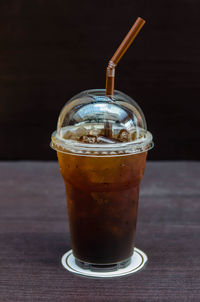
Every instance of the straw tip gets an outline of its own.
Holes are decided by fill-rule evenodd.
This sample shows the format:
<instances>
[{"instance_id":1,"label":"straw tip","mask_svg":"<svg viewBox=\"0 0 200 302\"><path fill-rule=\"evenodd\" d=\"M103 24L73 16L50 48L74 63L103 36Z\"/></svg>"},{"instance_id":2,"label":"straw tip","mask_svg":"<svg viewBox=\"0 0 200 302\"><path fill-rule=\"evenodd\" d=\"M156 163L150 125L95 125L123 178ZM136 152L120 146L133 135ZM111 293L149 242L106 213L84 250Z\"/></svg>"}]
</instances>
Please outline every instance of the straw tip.
<instances>
[{"instance_id":1,"label":"straw tip","mask_svg":"<svg viewBox=\"0 0 200 302\"><path fill-rule=\"evenodd\" d=\"M136 19L144 24L147 22L141 17L139 17Z\"/></svg>"}]
</instances>

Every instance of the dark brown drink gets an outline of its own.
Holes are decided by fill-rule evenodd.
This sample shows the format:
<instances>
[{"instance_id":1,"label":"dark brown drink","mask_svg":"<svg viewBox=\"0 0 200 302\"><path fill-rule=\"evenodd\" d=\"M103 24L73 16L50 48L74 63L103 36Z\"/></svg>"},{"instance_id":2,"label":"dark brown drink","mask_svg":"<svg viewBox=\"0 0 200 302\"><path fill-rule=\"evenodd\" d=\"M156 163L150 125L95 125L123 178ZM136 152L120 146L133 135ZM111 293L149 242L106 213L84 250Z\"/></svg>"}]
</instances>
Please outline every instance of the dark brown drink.
<instances>
[{"instance_id":1,"label":"dark brown drink","mask_svg":"<svg viewBox=\"0 0 200 302\"><path fill-rule=\"evenodd\" d=\"M76 155L58 152L57 153L61 172L66 186L67 203L73 252L74 256L81 261L94 264L112 264L124 261L132 256L134 245L134 235L136 227L139 192L140 182L144 173L147 152L130 155L123 154L118 156L96 156Z\"/></svg>"}]
</instances>

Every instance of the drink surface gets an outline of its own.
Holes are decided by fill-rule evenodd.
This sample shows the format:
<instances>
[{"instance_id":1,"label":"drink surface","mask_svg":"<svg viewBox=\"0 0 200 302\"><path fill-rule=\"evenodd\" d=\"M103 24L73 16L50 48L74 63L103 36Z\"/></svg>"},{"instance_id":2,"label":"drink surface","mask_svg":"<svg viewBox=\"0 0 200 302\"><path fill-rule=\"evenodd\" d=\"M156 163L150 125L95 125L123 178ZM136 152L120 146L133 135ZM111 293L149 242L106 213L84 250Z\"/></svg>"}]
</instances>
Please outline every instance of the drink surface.
<instances>
[{"instance_id":1,"label":"drink surface","mask_svg":"<svg viewBox=\"0 0 200 302\"><path fill-rule=\"evenodd\" d=\"M61 174L65 182L70 229L73 252L76 258L85 262L99 264L110 264L123 261L127 259L132 255L134 243L133 242L136 225L140 181L144 173L147 152L137 154L122 156L102 156L98 157L73 155L74 154L64 153L57 151Z\"/></svg>"}]
</instances>

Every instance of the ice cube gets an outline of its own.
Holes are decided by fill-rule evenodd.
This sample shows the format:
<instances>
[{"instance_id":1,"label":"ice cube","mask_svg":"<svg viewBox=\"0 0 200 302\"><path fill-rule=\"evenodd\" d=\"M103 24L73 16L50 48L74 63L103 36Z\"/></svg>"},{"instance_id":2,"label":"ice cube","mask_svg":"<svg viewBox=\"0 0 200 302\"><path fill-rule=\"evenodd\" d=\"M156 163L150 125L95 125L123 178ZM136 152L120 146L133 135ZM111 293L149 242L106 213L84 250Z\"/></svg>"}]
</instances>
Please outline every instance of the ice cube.
<instances>
[{"instance_id":1,"label":"ice cube","mask_svg":"<svg viewBox=\"0 0 200 302\"><path fill-rule=\"evenodd\" d=\"M93 125L89 131L89 135L95 136L99 135L100 130L95 128Z\"/></svg>"},{"instance_id":2,"label":"ice cube","mask_svg":"<svg viewBox=\"0 0 200 302\"><path fill-rule=\"evenodd\" d=\"M87 129L85 127L81 126L79 127L77 127L79 128L75 130L75 134L77 138L78 139L83 136L87 135L88 133Z\"/></svg>"},{"instance_id":3,"label":"ice cube","mask_svg":"<svg viewBox=\"0 0 200 302\"><path fill-rule=\"evenodd\" d=\"M119 142L115 139L108 138L103 136L98 136L97 138L97 142L103 144L108 144L106 143L111 144Z\"/></svg>"},{"instance_id":4,"label":"ice cube","mask_svg":"<svg viewBox=\"0 0 200 302\"><path fill-rule=\"evenodd\" d=\"M79 141L84 143L93 144L97 142L97 137L92 135L83 135L85 136L81 136L79 139Z\"/></svg>"},{"instance_id":5,"label":"ice cube","mask_svg":"<svg viewBox=\"0 0 200 302\"><path fill-rule=\"evenodd\" d=\"M63 135L63 138L66 139L75 139L76 138L75 133L74 133L70 131L66 131Z\"/></svg>"},{"instance_id":6,"label":"ice cube","mask_svg":"<svg viewBox=\"0 0 200 302\"><path fill-rule=\"evenodd\" d=\"M130 141L130 133L125 129L121 129L118 135L118 137L117 137L120 142L126 142Z\"/></svg>"}]
</instances>

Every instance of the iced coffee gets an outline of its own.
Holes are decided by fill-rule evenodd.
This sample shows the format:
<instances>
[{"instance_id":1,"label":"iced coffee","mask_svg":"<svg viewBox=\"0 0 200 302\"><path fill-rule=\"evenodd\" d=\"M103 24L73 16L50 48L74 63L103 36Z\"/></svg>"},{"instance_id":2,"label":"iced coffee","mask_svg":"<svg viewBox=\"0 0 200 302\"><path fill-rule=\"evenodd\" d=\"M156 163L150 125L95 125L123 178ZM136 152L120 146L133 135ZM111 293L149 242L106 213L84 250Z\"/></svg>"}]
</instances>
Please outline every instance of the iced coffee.
<instances>
[{"instance_id":1,"label":"iced coffee","mask_svg":"<svg viewBox=\"0 0 200 302\"><path fill-rule=\"evenodd\" d=\"M147 152L152 146L152 138L150 133L145 129L146 123L142 112L138 105L127 96L120 92L116 92L115 102L109 101L103 90L84 92L69 104L70 113L65 106L58 121L58 132L52 136L52 145L57 151L60 169L65 183L70 230L73 253L78 262L100 265L110 265L126 261L131 257L134 247L134 237L136 226L140 182L144 173ZM110 123L112 135L107 138L104 118ZM129 103L123 104L124 99L128 99ZM74 125L70 125L73 121Z\"/></svg>"}]
</instances>

